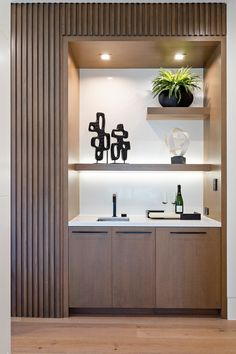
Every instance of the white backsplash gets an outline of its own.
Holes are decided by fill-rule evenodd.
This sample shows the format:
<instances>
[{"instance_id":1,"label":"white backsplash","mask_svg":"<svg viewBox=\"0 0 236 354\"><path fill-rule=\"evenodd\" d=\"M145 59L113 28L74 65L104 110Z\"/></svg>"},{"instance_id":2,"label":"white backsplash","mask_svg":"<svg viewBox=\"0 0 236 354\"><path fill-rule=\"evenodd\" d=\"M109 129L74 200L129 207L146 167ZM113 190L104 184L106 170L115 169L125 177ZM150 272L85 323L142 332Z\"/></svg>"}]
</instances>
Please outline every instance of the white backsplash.
<instances>
[{"instance_id":1,"label":"white backsplash","mask_svg":"<svg viewBox=\"0 0 236 354\"><path fill-rule=\"evenodd\" d=\"M190 136L190 146L186 155L187 163L203 163L203 121L146 121L147 106L159 106L158 100L152 98L151 89L151 82L154 76L158 74L158 69L81 69L80 76L80 162L95 163L94 150L90 145L90 141L93 134L88 131L89 122L96 120L96 112L104 112L106 117L106 131L110 132L118 123L123 123L125 128L129 133L129 140L131 144L131 151L128 151L128 158L127 163L170 163L170 155L164 141L166 135L172 128L177 127L187 131ZM167 192L169 201L167 207L169 211L172 207L173 194L178 183L182 185L185 210L194 211L202 211L203 203L203 173L199 172L159 172L82 172L80 176L80 211L81 215L111 214L112 208L112 194L116 192L118 201L118 213L122 212L130 214L144 214L146 209L162 207L163 192ZM197 93L192 106L203 106L203 101L202 89ZM202 77L203 69L192 69Z\"/></svg>"}]
</instances>

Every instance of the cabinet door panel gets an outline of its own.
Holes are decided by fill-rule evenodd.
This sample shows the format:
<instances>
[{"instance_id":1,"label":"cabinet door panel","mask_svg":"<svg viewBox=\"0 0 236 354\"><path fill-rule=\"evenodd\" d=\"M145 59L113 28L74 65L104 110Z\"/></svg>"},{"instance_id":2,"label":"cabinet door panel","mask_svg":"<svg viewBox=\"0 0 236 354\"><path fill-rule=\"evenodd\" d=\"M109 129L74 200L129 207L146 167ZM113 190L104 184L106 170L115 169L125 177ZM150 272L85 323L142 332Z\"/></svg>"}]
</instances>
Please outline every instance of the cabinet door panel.
<instances>
[{"instance_id":1,"label":"cabinet door panel","mask_svg":"<svg viewBox=\"0 0 236 354\"><path fill-rule=\"evenodd\" d=\"M218 309L221 307L221 254L220 249L221 247L220 228L157 228L156 231L156 308L163 308Z\"/></svg>"},{"instance_id":2,"label":"cabinet door panel","mask_svg":"<svg viewBox=\"0 0 236 354\"><path fill-rule=\"evenodd\" d=\"M113 230L112 239L113 278L113 306L117 308L155 308L155 230L151 229L135 228L118 228Z\"/></svg>"},{"instance_id":3,"label":"cabinet door panel","mask_svg":"<svg viewBox=\"0 0 236 354\"><path fill-rule=\"evenodd\" d=\"M111 235L109 227L104 229L98 228L87 228L71 228L69 239L69 307L112 307L111 273Z\"/></svg>"}]
</instances>

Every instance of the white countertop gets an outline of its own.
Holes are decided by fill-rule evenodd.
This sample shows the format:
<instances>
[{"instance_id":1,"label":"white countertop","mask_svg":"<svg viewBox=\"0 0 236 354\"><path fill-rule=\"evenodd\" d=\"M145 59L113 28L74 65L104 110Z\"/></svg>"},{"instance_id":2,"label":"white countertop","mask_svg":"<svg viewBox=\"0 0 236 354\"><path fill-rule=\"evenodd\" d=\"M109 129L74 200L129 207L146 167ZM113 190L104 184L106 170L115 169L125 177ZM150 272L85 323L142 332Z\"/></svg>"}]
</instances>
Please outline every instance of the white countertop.
<instances>
[{"instance_id":1,"label":"white countertop","mask_svg":"<svg viewBox=\"0 0 236 354\"><path fill-rule=\"evenodd\" d=\"M201 220L175 220L153 219L149 219L143 215L138 216L136 215L128 215L130 221L97 221L98 216L77 216L69 222L69 226L85 227L88 226L99 227L97 226L105 227L103 226L112 227L116 226L119 227L135 227L139 226L144 227L221 227L221 224L222 223L204 216L203 215Z\"/></svg>"}]
</instances>

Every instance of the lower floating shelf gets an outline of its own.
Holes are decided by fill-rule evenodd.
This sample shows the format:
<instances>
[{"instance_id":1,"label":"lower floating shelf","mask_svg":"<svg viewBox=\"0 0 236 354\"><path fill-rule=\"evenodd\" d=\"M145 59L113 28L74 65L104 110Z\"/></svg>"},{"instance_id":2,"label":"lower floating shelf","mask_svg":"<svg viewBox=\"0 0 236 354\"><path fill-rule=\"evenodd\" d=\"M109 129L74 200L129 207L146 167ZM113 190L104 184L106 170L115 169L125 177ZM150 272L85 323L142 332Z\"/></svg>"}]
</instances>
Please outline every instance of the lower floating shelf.
<instances>
[{"instance_id":1,"label":"lower floating shelf","mask_svg":"<svg viewBox=\"0 0 236 354\"><path fill-rule=\"evenodd\" d=\"M100 163L89 164L83 163L78 163L76 164L69 164L69 169L76 171L202 171L206 172L212 170L212 164L145 164L113 163L108 164Z\"/></svg>"}]
</instances>

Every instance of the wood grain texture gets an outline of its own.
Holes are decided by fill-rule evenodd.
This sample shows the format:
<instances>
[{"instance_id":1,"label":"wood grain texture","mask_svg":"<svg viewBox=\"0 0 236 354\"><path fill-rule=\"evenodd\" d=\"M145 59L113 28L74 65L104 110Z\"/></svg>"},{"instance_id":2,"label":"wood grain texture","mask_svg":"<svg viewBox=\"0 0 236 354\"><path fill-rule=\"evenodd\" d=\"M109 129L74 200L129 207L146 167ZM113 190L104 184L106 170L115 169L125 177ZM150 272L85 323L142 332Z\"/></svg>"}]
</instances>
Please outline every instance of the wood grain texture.
<instances>
[{"instance_id":1,"label":"wood grain texture","mask_svg":"<svg viewBox=\"0 0 236 354\"><path fill-rule=\"evenodd\" d=\"M222 112L222 97L223 97L221 89L223 80L223 76L221 70L221 53L220 48L217 48L211 57L207 64L207 66L204 70L205 95L205 105L209 106L210 114L210 119L205 121L204 122L204 162L214 164L215 168L213 168L211 172L204 175L204 206L208 207L210 212L209 216L220 221L221 221L221 174L222 152L222 142L221 137L222 127L225 123ZM214 177L218 179L219 191L213 191L212 185Z\"/></svg>"},{"instance_id":2,"label":"wood grain texture","mask_svg":"<svg viewBox=\"0 0 236 354\"><path fill-rule=\"evenodd\" d=\"M124 316L80 316L67 319L13 319L12 324L12 354L36 354L40 353L61 354L110 354L115 352L125 354L200 354L234 354L236 346L236 336L235 338L236 325L236 321L228 321L217 318L194 318L184 317Z\"/></svg>"},{"instance_id":3,"label":"wood grain texture","mask_svg":"<svg viewBox=\"0 0 236 354\"><path fill-rule=\"evenodd\" d=\"M90 163L90 164L83 163L70 164L69 169L76 171L210 171L212 167L210 164L143 164L115 163L117 164L111 163L107 164L103 163L94 164Z\"/></svg>"},{"instance_id":4,"label":"wood grain texture","mask_svg":"<svg viewBox=\"0 0 236 354\"><path fill-rule=\"evenodd\" d=\"M204 206L209 206L210 216L221 221L222 225L221 253L222 261L222 314L225 318L227 314L226 290L227 286L226 266L227 260L226 255L227 233L227 208L226 197L227 191L226 168L226 125L226 79L225 75L226 69L226 54L225 41L222 40L220 48L216 49L208 62L204 71L204 78L206 85L206 89L205 96L206 100L205 104L209 106L211 119L204 122L204 161L207 163L213 163L215 167L211 172L204 175ZM218 178L218 191L212 191L212 182L214 178ZM216 11L220 12L218 6Z\"/></svg>"},{"instance_id":5,"label":"wood grain texture","mask_svg":"<svg viewBox=\"0 0 236 354\"><path fill-rule=\"evenodd\" d=\"M221 309L221 244L220 229L214 228L191 228L160 228L156 230L156 307L165 309L170 308L217 309Z\"/></svg>"},{"instance_id":6,"label":"wood grain texture","mask_svg":"<svg viewBox=\"0 0 236 354\"><path fill-rule=\"evenodd\" d=\"M179 107L172 108L174 107L148 107L147 110L147 120L176 120L174 119L181 120L202 120L209 119L210 114L210 110L209 107L189 107L185 108Z\"/></svg>"},{"instance_id":7,"label":"wood grain texture","mask_svg":"<svg viewBox=\"0 0 236 354\"><path fill-rule=\"evenodd\" d=\"M226 36L226 29L225 4L202 4L198 3L180 4L169 4L163 3L149 4L135 3L131 4L123 3L100 3L96 4L86 3L81 4L65 4L63 13L64 17L63 35L98 36L125 36L123 35L132 36Z\"/></svg>"},{"instance_id":8,"label":"wood grain texture","mask_svg":"<svg viewBox=\"0 0 236 354\"><path fill-rule=\"evenodd\" d=\"M113 287L113 307L122 308L155 308L155 228L138 228L112 228L112 271L113 277L112 281Z\"/></svg>"},{"instance_id":9,"label":"wood grain texture","mask_svg":"<svg viewBox=\"0 0 236 354\"><path fill-rule=\"evenodd\" d=\"M189 37L185 36L155 36L141 37L125 36L124 38L118 37L97 37L90 36L86 37L74 36L69 44L76 66L81 69L92 68L155 68L159 67L176 68L177 64L174 58L174 54L179 51L184 52L185 56L181 63L182 66L189 66L197 68L203 67L216 47L219 45L219 36L212 37L210 42L209 37L199 37L193 36ZM99 54L104 53L111 53L111 60L107 61L102 61ZM197 40L201 38L201 41Z\"/></svg>"},{"instance_id":10,"label":"wood grain texture","mask_svg":"<svg viewBox=\"0 0 236 354\"><path fill-rule=\"evenodd\" d=\"M69 307L72 308L89 308L112 307L112 274L111 239L111 232L110 228L85 228L87 227L81 228L71 227L69 237Z\"/></svg>"},{"instance_id":11,"label":"wood grain texture","mask_svg":"<svg viewBox=\"0 0 236 354\"><path fill-rule=\"evenodd\" d=\"M79 71L74 63L72 55L69 50L68 59L68 79L66 80L68 83L68 134L69 137L68 142L68 164L79 161L79 100L80 94L79 75ZM68 212L68 219L70 220L79 214L79 175L74 173L69 172L68 181L68 203L69 207Z\"/></svg>"},{"instance_id":12,"label":"wood grain texture","mask_svg":"<svg viewBox=\"0 0 236 354\"><path fill-rule=\"evenodd\" d=\"M12 288L12 314L20 316L58 317L62 315L62 257L61 253L63 236L60 225L62 201L60 183L61 179L60 166L62 146L61 141L61 111L59 107L60 101L60 73L61 69L60 60L60 26L56 27L55 14L60 18L57 5L45 4L13 4L12 9L12 35L14 48L12 52L12 97L13 101L12 110L12 124L13 130L12 149L12 202L13 215L12 222Z\"/></svg>"},{"instance_id":13,"label":"wood grain texture","mask_svg":"<svg viewBox=\"0 0 236 354\"><path fill-rule=\"evenodd\" d=\"M12 106L12 244L12 314L16 316L55 317L66 315L68 308L68 242L67 233L68 211L68 131L67 112L64 104L65 86L63 70L63 37L76 36L97 39L117 38L147 36L157 37L176 36L190 36L201 39L201 36L217 37L226 35L225 4L124 4L118 3L44 4L35 3L33 4L12 4L12 45L11 62L12 74L11 78Z\"/></svg>"},{"instance_id":14,"label":"wood grain texture","mask_svg":"<svg viewBox=\"0 0 236 354\"><path fill-rule=\"evenodd\" d=\"M221 46L221 51L222 55L221 60L221 73L222 81L221 85L222 101L222 114L221 137L221 149L222 153L221 168L221 180L222 178L221 187L221 191L222 195L221 202L221 206L222 214L221 212L222 228L221 250L222 264L221 274L222 278L222 309L221 313L223 318L227 318L227 146L227 120L226 101L227 97L226 88L226 77L225 75L227 67L226 66L226 42L227 41L223 40Z\"/></svg>"}]
</instances>

